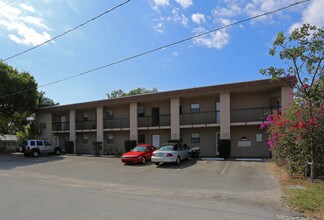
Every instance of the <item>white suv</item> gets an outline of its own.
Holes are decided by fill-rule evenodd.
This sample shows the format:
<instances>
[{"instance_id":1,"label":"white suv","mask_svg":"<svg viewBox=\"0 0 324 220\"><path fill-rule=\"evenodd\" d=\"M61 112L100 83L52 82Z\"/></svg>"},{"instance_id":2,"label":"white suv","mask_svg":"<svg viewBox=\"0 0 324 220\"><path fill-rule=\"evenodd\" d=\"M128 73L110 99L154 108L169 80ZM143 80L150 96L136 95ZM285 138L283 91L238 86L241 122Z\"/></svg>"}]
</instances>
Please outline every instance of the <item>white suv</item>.
<instances>
[{"instance_id":1,"label":"white suv","mask_svg":"<svg viewBox=\"0 0 324 220\"><path fill-rule=\"evenodd\" d=\"M23 142L22 149L21 149L24 154L26 157L29 156L38 157L40 153L53 153L56 155L60 155L61 153L61 148L52 146L48 141L44 140L28 140Z\"/></svg>"}]
</instances>

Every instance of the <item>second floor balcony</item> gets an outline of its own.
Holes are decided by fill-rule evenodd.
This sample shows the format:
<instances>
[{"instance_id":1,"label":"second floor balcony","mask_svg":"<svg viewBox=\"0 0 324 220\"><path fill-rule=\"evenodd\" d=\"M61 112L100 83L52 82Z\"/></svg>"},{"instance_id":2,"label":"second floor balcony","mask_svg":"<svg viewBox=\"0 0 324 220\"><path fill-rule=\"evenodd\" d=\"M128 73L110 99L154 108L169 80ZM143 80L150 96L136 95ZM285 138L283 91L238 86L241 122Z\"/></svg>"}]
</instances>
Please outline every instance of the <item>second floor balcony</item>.
<instances>
[{"instance_id":1,"label":"second floor balcony","mask_svg":"<svg viewBox=\"0 0 324 220\"><path fill-rule=\"evenodd\" d=\"M218 111L205 111L207 112L188 113L184 113L180 115L180 127L181 125L186 126L199 126L197 125L203 126L212 125L216 125L220 123L220 112Z\"/></svg>"},{"instance_id":2,"label":"second floor balcony","mask_svg":"<svg viewBox=\"0 0 324 220\"><path fill-rule=\"evenodd\" d=\"M130 119L128 118L113 118L115 119L110 119L104 120L104 129L118 130L118 129L122 130L131 128L130 127Z\"/></svg>"},{"instance_id":3,"label":"second floor balcony","mask_svg":"<svg viewBox=\"0 0 324 220\"><path fill-rule=\"evenodd\" d=\"M69 129L70 123L68 122L55 122L53 123L52 124L52 131L59 132L68 132L70 128Z\"/></svg>"},{"instance_id":4,"label":"second floor balcony","mask_svg":"<svg viewBox=\"0 0 324 220\"><path fill-rule=\"evenodd\" d=\"M260 107L258 108L248 108L236 109L232 109L230 115L231 119L231 123L249 123L247 122L261 123L265 121L268 115L270 115L274 109L269 107Z\"/></svg>"},{"instance_id":5,"label":"second floor balcony","mask_svg":"<svg viewBox=\"0 0 324 220\"><path fill-rule=\"evenodd\" d=\"M260 107L256 108L250 108L230 109L230 119L231 125L259 124L265 121L268 115L271 114L274 109L270 107ZM215 127L220 126L221 115L221 111L207 111L201 112L183 113L179 115L180 127L186 128L195 127ZM145 128L149 129L150 128L154 129L158 128L166 129L170 128L171 124L171 114L160 115L146 116L137 118L138 128L144 129ZM130 118L126 118L121 118L105 119L103 122L103 129L110 130L130 130ZM83 121L75 121L75 130L79 132L82 131L97 131L97 120L85 120ZM70 122L53 122L52 125L52 131L55 132L62 132L62 133L70 131Z\"/></svg>"},{"instance_id":6,"label":"second floor balcony","mask_svg":"<svg viewBox=\"0 0 324 220\"><path fill-rule=\"evenodd\" d=\"M159 127L159 128L163 127L167 127L171 125L170 116L170 114L163 114L165 115L148 116L140 117L136 120L138 120L138 127Z\"/></svg>"},{"instance_id":7,"label":"second floor balcony","mask_svg":"<svg viewBox=\"0 0 324 220\"><path fill-rule=\"evenodd\" d=\"M88 120L84 121L76 121L76 130L82 130L80 131L89 130L96 130L97 128L97 121L95 120Z\"/></svg>"}]
</instances>

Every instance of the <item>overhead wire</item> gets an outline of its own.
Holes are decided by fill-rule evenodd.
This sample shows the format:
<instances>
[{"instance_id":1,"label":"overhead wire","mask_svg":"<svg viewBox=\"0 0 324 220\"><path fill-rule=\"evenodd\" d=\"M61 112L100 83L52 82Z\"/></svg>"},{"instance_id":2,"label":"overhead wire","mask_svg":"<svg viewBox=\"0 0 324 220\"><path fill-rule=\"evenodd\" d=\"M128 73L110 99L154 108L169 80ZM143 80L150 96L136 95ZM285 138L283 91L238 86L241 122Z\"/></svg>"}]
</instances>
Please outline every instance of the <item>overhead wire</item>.
<instances>
[{"instance_id":1,"label":"overhead wire","mask_svg":"<svg viewBox=\"0 0 324 220\"><path fill-rule=\"evenodd\" d=\"M122 6L123 6L131 1L132 0L128 0L124 2L119 4L108 10L107 10L100 14L78 25L56 36L39 44L35 45L35 46L20 52L16 54L1 60L2 61L7 61L11 59L26 53L37 48L46 44L63 36L85 25L95 20L104 15L109 13Z\"/></svg>"},{"instance_id":2,"label":"overhead wire","mask_svg":"<svg viewBox=\"0 0 324 220\"><path fill-rule=\"evenodd\" d=\"M143 56L163 49L182 43L191 40L195 39L223 29L249 21L265 16L276 13L294 6L305 3L311 1L309 0L302 0L304 1L299 1L286 6L280 8L269 12L265 12L258 15L254 16L238 21L231 23L227 25L204 32L178 41L161 46L153 49L142 52L137 54L117 61L104 65L70 76L39 86L36 88L40 88L55 84L74 78L93 72L112 66ZM29 90L25 90L18 92L2 96L0 98L3 98L19 94L33 90L34 89L27 89Z\"/></svg>"}]
</instances>

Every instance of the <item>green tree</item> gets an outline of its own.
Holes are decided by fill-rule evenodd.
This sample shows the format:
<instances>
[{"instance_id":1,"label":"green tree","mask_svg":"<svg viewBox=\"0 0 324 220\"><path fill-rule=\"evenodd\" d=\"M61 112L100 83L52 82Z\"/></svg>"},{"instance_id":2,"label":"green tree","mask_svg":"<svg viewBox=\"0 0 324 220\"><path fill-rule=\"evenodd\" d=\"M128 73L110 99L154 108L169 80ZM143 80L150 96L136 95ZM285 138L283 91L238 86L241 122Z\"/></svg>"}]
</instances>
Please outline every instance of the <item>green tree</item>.
<instances>
[{"instance_id":1,"label":"green tree","mask_svg":"<svg viewBox=\"0 0 324 220\"><path fill-rule=\"evenodd\" d=\"M111 93L107 93L106 96L107 94L108 99L113 98L118 98L128 96L138 95L141 94L145 94L158 92L158 89L155 87L152 88L152 90L140 87L132 90L131 90L127 93L120 89L112 91Z\"/></svg>"},{"instance_id":2,"label":"green tree","mask_svg":"<svg viewBox=\"0 0 324 220\"><path fill-rule=\"evenodd\" d=\"M118 98L123 97L127 95L123 90L119 89L120 90L115 90L110 93L108 93L106 94L108 98L108 99L113 98Z\"/></svg>"},{"instance_id":3,"label":"green tree","mask_svg":"<svg viewBox=\"0 0 324 220\"><path fill-rule=\"evenodd\" d=\"M270 67L267 69L261 69L260 72L275 79L282 77L286 77L289 82L295 89L294 103L290 105L284 114L274 114L273 117L280 118L277 122L274 120L270 120L267 125L270 138L269 141L272 146L278 155L287 159L295 164L297 168L296 170L300 172L303 165L304 160L308 159L315 164L319 164L324 163L323 129L324 125L323 123L324 77L324 67L323 63L324 55L324 28L313 26L308 24L304 24L300 27L293 30L290 36L285 36L283 32L278 33L277 37L273 44L273 46L269 51L270 56L277 56L288 65L287 69L283 68Z\"/></svg>"},{"instance_id":4,"label":"green tree","mask_svg":"<svg viewBox=\"0 0 324 220\"><path fill-rule=\"evenodd\" d=\"M11 133L15 133L17 131L22 130L27 123L27 118L31 116L37 106L37 84L34 78L27 72L19 72L12 67L0 61L0 135Z\"/></svg>"},{"instance_id":5,"label":"green tree","mask_svg":"<svg viewBox=\"0 0 324 220\"><path fill-rule=\"evenodd\" d=\"M45 96L45 92L41 91L39 92L38 93L37 102L38 108L47 107L59 105L59 103L56 103L51 99Z\"/></svg>"},{"instance_id":6,"label":"green tree","mask_svg":"<svg viewBox=\"0 0 324 220\"><path fill-rule=\"evenodd\" d=\"M36 120L33 119L28 122L28 123L23 129L16 132L16 135L18 139L20 145L24 140L28 139L32 139L36 138L37 135L40 134L41 131L39 126L36 121Z\"/></svg>"},{"instance_id":7,"label":"green tree","mask_svg":"<svg viewBox=\"0 0 324 220\"><path fill-rule=\"evenodd\" d=\"M324 98L323 90L324 70L323 64L324 54L324 27L320 28L309 24L304 24L300 27L293 30L290 36L285 36L283 32L279 32L276 39L273 44L273 46L269 51L269 55L274 56L279 55L279 58L289 65L287 69L283 68L270 67L267 69L261 69L260 72L264 75L270 76L274 79L277 79L281 77L286 77L290 80L297 80L295 86L297 90L297 95L310 104L319 104Z\"/></svg>"}]
</instances>

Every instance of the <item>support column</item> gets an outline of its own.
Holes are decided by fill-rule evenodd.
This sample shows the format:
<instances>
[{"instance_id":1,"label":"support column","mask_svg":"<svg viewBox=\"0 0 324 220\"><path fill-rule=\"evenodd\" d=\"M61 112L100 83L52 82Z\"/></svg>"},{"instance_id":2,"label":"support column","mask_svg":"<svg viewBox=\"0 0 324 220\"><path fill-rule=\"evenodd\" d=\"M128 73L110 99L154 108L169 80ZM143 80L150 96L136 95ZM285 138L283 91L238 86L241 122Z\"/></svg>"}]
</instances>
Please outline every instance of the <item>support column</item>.
<instances>
[{"instance_id":1,"label":"support column","mask_svg":"<svg viewBox=\"0 0 324 220\"><path fill-rule=\"evenodd\" d=\"M76 123L76 116L75 112L77 111L73 110L70 110L69 115L70 113L69 122L69 127L70 137L70 141L73 141L74 145L74 149L73 150L75 154L76 152L76 126L75 121Z\"/></svg>"},{"instance_id":2,"label":"support column","mask_svg":"<svg viewBox=\"0 0 324 220\"><path fill-rule=\"evenodd\" d=\"M172 98L170 101L170 105L171 119L170 117L171 123L171 133L170 140L179 140L180 138L180 119L179 110L180 102L179 98Z\"/></svg>"},{"instance_id":3,"label":"support column","mask_svg":"<svg viewBox=\"0 0 324 220\"><path fill-rule=\"evenodd\" d=\"M103 147L104 143L104 139L103 122L103 108L104 107L101 106L97 107L96 112L97 120L96 125L97 123L97 134L96 134L97 136L96 141L98 142L102 142L102 148L101 153L103 153L104 149Z\"/></svg>"},{"instance_id":4,"label":"support column","mask_svg":"<svg viewBox=\"0 0 324 220\"><path fill-rule=\"evenodd\" d=\"M137 143L138 141L138 128L137 111L137 103L130 103L130 107L129 111L130 117L130 140L136 140Z\"/></svg>"},{"instance_id":5,"label":"support column","mask_svg":"<svg viewBox=\"0 0 324 220\"><path fill-rule=\"evenodd\" d=\"M229 92L225 92L220 94L220 138L223 139L230 139L231 135L230 137L230 94Z\"/></svg>"},{"instance_id":6,"label":"support column","mask_svg":"<svg viewBox=\"0 0 324 220\"><path fill-rule=\"evenodd\" d=\"M292 101L293 99L293 88L292 88L288 86L282 86L281 89L281 105L282 111L286 111L285 110Z\"/></svg>"},{"instance_id":7,"label":"support column","mask_svg":"<svg viewBox=\"0 0 324 220\"><path fill-rule=\"evenodd\" d=\"M97 107L97 135L97 140L95 141L99 142L103 142L104 141L103 122L103 107Z\"/></svg>"}]
</instances>

